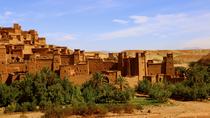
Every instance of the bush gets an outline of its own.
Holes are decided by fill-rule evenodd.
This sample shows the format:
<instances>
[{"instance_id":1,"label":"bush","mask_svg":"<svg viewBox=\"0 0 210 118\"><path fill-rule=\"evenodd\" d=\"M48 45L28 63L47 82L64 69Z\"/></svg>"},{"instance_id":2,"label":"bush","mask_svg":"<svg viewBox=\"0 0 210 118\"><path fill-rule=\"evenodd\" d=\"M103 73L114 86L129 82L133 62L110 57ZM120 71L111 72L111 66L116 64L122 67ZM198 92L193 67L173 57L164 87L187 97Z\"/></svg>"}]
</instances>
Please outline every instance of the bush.
<instances>
[{"instance_id":1,"label":"bush","mask_svg":"<svg viewBox=\"0 0 210 118\"><path fill-rule=\"evenodd\" d=\"M21 104L21 109L19 110L24 112L32 110L31 107L32 107L31 103L27 102L25 102Z\"/></svg>"},{"instance_id":2,"label":"bush","mask_svg":"<svg viewBox=\"0 0 210 118\"><path fill-rule=\"evenodd\" d=\"M16 103L18 98L19 98L20 94L20 92L18 91L19 90L11 86L9 86L5 84L0 84L0 107L5 107L12 104L12 103Z\"/></svg>"},{"instance_id":3,"label":"bush","mask_svg":"<svg viewBox=\"0 0 210 118\"><path fill-rule=\"evenodd\" d=\"M107 107L109 112L116 113L133 113L134 111L134 109L142 109L142 107L138 105L135 105L128 103L124 104L109 104L105 106Z\"/></svg>"},{"instance_id":4,"label":"bush","mask_svg":"<svg viewBox=\"0 0 210 118\"><path fill-rule=\"evenodd\" d=\"M134 97L134 90L130 88L126 88L126 89L122 91L116 90L114 96L113 96L115 101L117 102L124 103L128 102L130 99Z\"/></svg>"},{"instance_id":5,"label":"bush","mask_svg":"<svg viewBox=\"0 0 210 118\"><path fill-rule=\"evenodd\" d=\"M147 80L145 79L141 81L138 81L138 83L136 87L136 91L140 93L143 93L148 94L151 87L151 83Z\"/></svg>"},{"instance_id":6,"label":"bush","mask_svg":"<svg viewBox=\"0 0 210 118\"><path fill-rule=\"evenodd\" d=\"M152 98L156 99L157 101L163 103L161 102L165 102L169 99L167 98L170 98L171 94L172 93L168 90L167 89L162 83L155 83L151 88L149 91L149 96Z\"/></svg>"},{"instance_id":7,"label":"bush","mask_svg":"<svg viewBox=\"0 0 210 118\"><path fill-rule=\"evenodd\" d=\"M172 94L172 98L178 99L181 100L198 100L207 99L208 97L208 84L202 83L193 83L190 87L189 84L189 80L185 81L180 83L178 83L174 85L175 87L171 90Z\"/></svg>"},{"instance_id":8,"label":"bush","mask_svg":"<svg viewBox=\"0 0 210 118\"><path fill-rule=\"evenodd\" d=\"M6 114L8 112L15 112L17 108L17 103L12 103L6 107L5 110Z\"/></svg>"},{"instance_id":9,"label":"bush","mask_svg":"<svg viewBox=\"0 0 210 118\"><path fill-rule=\"evenodd\" d=\"M207 87L208 96L210 96L210 82L209 84L208 82Z\"/></svg>"},{"instance_id":10,"label":"bush","mask_svg":"<svg viewBox=\"0 0 210 118\"><path fill-rule=\"evenodd\" d=\"M115 85L108 83L107 79L101 74L99 73L97 73L93 75L93 76L90 80L83 84L81 89L82 95L86 103L113 103L126 102L130 100L133 97L134 93L133 89L132 89L128 86L127 82L124 78L120 77L119 80L118 78Z\"/></svg>"},{"instance_id":11,"label":"bush","mask_svg":"<svg viewBox=\"0 0 210 118\"><path fill-rule=\"evenodd\" d=\"M81 94L77 94L77 92L74 92L74 86L67 79L61 80L57 74L52 71L48 69L44 68L39 72L33 75L31 74L26 74L25 79L19 81L15 81L9 86L5 84L0 84L0 106L3 107L8 107L8 110L13 111L29 111L37 109L35 107L39 105L41 109L45 109L50 107L53 105L64 105L72 103L76 101L81 101L75 99L80 99L82 98ZM17 108L13 108L15 102L18 106ZM79 88L76 90L80 92L80 89Z\"/></svg>"},{"instance_id":12,"label":"bush","mask_svg":"<svg viewBox=\"0 0 210 118\"><path fill-rule=\"evenodd\" d=\"M64 115L62 107L61 109L60 106L56 106L55 108L55 106L51 108L48 108L45 112L44 116L41 118L64 118Z\"/></svg>"}]
</instances>

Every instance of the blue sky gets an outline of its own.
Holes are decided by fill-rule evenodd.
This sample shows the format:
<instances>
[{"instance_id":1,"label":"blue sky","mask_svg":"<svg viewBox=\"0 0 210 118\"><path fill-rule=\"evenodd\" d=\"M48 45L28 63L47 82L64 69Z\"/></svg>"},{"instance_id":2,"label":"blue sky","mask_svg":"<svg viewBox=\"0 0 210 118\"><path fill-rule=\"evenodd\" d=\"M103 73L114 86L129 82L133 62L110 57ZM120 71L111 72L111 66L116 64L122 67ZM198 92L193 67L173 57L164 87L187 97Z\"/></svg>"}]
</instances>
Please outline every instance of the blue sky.
<instances>
[{"instance_id":1,"label":"blue sky","mask_svg":"<svg viewBox=\"0 0 210 118\"><path fill-rule=\"evenodd\" d=\"M78 48L88 50L119 51L129 49L177 49L200 48L210 48L210 0L0 0L0 26L12 26L13 23L17 23L21 24L24 30L34 29L38 30L40 37L46 37L49 44L53 44L67 46L70 48Z\"/></svg>"}]
</instances>

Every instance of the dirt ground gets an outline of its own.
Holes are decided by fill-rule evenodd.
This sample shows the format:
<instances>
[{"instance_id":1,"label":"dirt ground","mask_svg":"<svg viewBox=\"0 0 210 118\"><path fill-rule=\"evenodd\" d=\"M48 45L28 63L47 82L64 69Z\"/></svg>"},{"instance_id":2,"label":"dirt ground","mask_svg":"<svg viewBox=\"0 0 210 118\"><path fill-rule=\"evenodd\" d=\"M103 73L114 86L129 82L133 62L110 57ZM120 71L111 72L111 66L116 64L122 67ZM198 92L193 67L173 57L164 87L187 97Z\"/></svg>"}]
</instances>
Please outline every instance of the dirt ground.
<instances>
[{"instance_id":1,"label":"dirt ground","mask_svg":"<svg viewBox=\"0 0 210 118\"><path fill-rule=\"evenodd\" d=\"M205 102L192 102L194 101L182 102L178 101L170 100L170 104L157 106L148 106L143 109L145 110L139 111L135 111L135 113L133 114L125 114L121 115L113 114L107 114L109 115L105 118L210 118L210 103L209 101Z\"/></svg>"},{"instance_id":2,"label":"dirt ground","mask_svg":"<svg viewBox=\"0 0 210 118\"><path fill-rule=\"evenodd\" d=\"M202 102L195 102L191 101L185 102L170 100L169 104L165 104L158 106L147 106L141 111L136 111L132 114L117 114L109 113L104 117L107 118L210 118L210 101ZM34 112L32 113L25 113L24 115L28 117L29 118L39 118L44 114L39 112ZM0 118L20 118L21 113L17 113L15 114L0 114ZM72 116L68 118L79 118L79 116ZM99 118L102 116L93 116L90 118L99 117Z\"/></svg>"}]
</instances>

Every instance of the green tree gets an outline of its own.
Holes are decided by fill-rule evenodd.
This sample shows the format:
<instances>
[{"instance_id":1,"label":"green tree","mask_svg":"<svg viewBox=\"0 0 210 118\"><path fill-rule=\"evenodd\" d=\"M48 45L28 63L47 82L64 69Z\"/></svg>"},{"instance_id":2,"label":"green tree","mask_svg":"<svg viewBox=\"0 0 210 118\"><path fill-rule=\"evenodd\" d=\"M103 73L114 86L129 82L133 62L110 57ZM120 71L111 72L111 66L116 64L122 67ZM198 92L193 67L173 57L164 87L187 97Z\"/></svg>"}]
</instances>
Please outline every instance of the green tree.
<instances>
[{"instance_id":1,"label":"green tree","mask_svg":"<svg viewBox=\"0 0 210 118\"><path fill-rule=\"evenodd\" d=\"M172 95L171 91L169 91L163 83L154 83L156 84L152 85L151 89L149 91L149 95L150 97L155 99L159 101L160 102L166 102L168 99L169 97L170 99L171 93Z\"/></svg>"},{"instance_id":2,"label":"green tree","mask_svg":"<svg viewBox=\"0 0 210 118\"><path fill-rule=\"evenodd\" d=\"M124 89L129 87L128 83L126 79L123 77L121 76L117 78L116 81L116 85L118 85L121 91Z\"/></svg>"},{"instance_id":3,"label":"green tree","mask_svg":"<svg viewBox=\"0 0 210 118\"><path fill-rule=\"evenodd\" d=\"M145 79L141 81L138 81L138 83L135 89L136 89L137 92L142 93L148 94L151 87L151 83L147 80Z\"/></svg>"}]
</instances>

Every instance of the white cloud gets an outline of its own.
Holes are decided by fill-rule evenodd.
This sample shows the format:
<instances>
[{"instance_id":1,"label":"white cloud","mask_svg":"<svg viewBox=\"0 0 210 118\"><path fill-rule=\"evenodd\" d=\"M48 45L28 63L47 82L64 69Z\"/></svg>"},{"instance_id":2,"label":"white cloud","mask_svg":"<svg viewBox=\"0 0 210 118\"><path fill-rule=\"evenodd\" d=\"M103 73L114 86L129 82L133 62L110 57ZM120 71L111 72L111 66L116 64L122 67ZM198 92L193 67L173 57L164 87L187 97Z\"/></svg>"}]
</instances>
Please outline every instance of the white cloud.
<instances>
[{"instance_id":1,"label":"white cloud","mask_svg":"<svg viewBox=\"0 0 210 118\"><path fill-rule=\"evenodd\" d=\"M13 13L14 12L9 11L5 11L4 14L5 17L11 16Z\"/></svg>"},{"instance_id":2,"label":"white cloud","mask_svg":"<svg viewBox=\"0 0 210 118\"><path fill-rule=\"evenodd\" d=\"M133 20L135 22L133 23L140 24L145 23L150 19L146 16L130 16L129 18Z\"/></svg>"},{"instance_id":3,"label":"white cloud","mask_svg":"<svg viewBox=\"0 0 210 118\"><path fill-rule=\"evenodd\" d=\"M182 38L190 37L189 40L193 38L192 36L195 35L200 35L196 37L210 35L210 13L190 14L185 14L181 13L179 14L160 14L153 16L130 16L130 18L132 18L136 24L127 28L121 29L115 31L103 33L98 36L98 39L106 40L109 39L126 39L124 38L130 39L134 38L141 39L149 38L158 39L163 39L171 40L177 38L181 39Z\"/></svg>"},{"instance_id":4,"label":"white cloud","mask_svg":"<svg viewBox=\"0 0 210 118\"><path fill-rule=\"evenodd\" d=\"M59 39L63 41L74 40L76 38L71 34L67 34L63 36Z\"/></svg>"},{"instance_id":5,"label":"white cloud","mask_svg":"<svg viewBox=\"0 0 210 118\"><path fill-rule=\"evenodd\" d=\"M0 15L0 19L5 20L10 18L8 17L11 17L13 13L14 12L8 11L6 11L1 14Z\"/></svg>"},{"instance_id":6,"label":"white cloud","mask_svg":"<svg viewBox=\"0 0 210 118\"><path fill-rule=\"evenodd\" d=\"M24 13L18 13L11 11L5 11L1 13L0 14L0 23L6 26L6 25L10 25L14 23L19 23L25 21L30 19L28 18L27 20L26 16L27 17L26 13L22 14Z\"/></svg>"},{"instance_id":7,"label":"white cloud","mask_svg":"<svg viewBox=\"0 0 210 118\"><path fill-rule=\"evenodd\" d=\"M128 22L128 21L120 19L115 19L111 21L117 23L122 24L127 24Z\"/></svg>"},{"instance_id":8,"label":"white cloud","mask_svg":"<svg viewBox=\"0 0 210 118\"><path fill-rule=\"evenodd\" d=\"M47 33L43 35L47 37L47 40L52 41L69 41L77 39L76 38L74 34L69 33L56 32L52 33Z\"/></svg>"}]
</instances>

